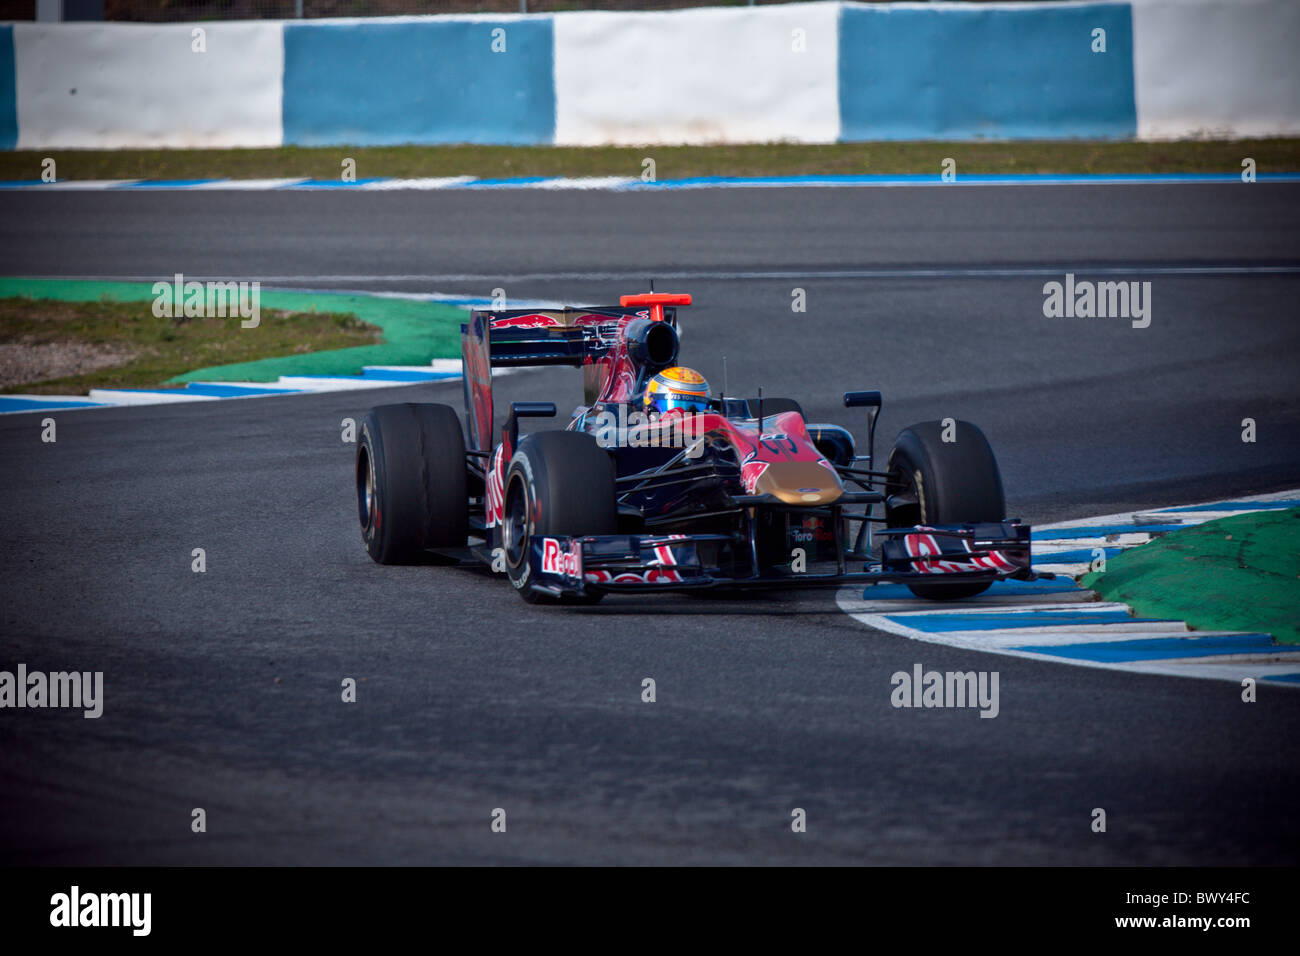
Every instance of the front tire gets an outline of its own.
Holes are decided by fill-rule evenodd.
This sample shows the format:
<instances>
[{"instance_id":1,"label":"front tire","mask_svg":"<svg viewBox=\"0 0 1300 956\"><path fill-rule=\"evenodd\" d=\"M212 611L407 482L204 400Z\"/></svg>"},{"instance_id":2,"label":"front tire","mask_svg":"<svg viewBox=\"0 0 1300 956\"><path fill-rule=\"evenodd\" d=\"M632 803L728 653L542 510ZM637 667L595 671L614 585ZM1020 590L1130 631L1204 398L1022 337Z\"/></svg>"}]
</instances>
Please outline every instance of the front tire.
<instances>
[{"instance_id":1,"label":"front tire","mask_svg":"<svg viewBox=\"0 0 1300 956\"><path fill-rule=\"evenodd\" d=\"M357 453L355 473L358 511L363 540L372 559L381 564L418 564L430 561L429 548L464 547L468 532L467 479L464 440L459 418L449 405L408 403L374 407L364 418Z\"/></svg>"},{"instance_id":2,"label":"front tire","mask_svg":"<svg viewBox=\"0 0 1300 956\"><path fill-rule=\"evenodd\" d=\"M1005 499L999 469L991 447L981 430L972 423L957 420L950 433L951 441L944 442L944 423L936 421L912 425L900 433L888 461L890 499L886 503L887 528L1002 521L1005 516ZM907 584L917 597L934 600L957 600L980 594L990 586L990 582L964 583Z\"/></svg>"},{"instance_id":3,"label":"front tire","mask_svg":"<svg viewBox=\"0 0 1300 956\"><path fill-rule=\"evenodd\" d=\"M549 599L535 588L528 559L532 539L537 536L574 536L616 533L617 527L614 466L610 455L598 445L593 436L577 432L551 431L530 434L521 440L506 472L502 526L502 538L508 575L518 594L530 604ZM603 597L603 592L589 589L585 598L566 598L569 603L595 603Z\"/></svg>"}]
</instances>

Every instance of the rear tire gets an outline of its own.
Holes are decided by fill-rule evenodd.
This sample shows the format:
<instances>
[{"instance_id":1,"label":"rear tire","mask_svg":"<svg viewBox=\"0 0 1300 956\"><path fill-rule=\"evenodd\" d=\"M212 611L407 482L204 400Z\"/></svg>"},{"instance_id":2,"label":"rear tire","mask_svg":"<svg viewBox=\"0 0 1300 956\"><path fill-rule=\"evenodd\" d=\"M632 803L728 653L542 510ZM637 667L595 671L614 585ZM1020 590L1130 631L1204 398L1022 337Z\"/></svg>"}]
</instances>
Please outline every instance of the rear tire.
<instances>
[{"instance_id":1,"label":"rear tire","mask_svg":"<svg viewBox=\"0 0 1300 956\"><path fill-rule=\"evenodd\" d=\"M889 488L894 496L911 499L885 506L887 527L901 527L1002 521L1005 516L1004 492L996 459L986 438L979 428L970 422L956 421L951 443L943 441L944 424L936 421L913 425L900 433L888 460ZM935 600L956 600L977 595L989 588L989 582L978 583L908 584L909 589L919 597Z\"/></svg>"},{"instance_id":2,"label":"rear tire","mask_svg":"<svg viewBox=\"0 0 1300 956\"><path fill-rule=\"evenodd\" d=\"M591 435L563 430L532 433L521 440L506 472L502 532L508 577L522 598L531 604L552 599L534 589L527 557L533 536L568 536L612 534L618 530L613 459ZM600 590L588 589L586 597L566 596L564 603L595 604L605 595Z\"/></svg>"},{"instance_id":3,"label":"rear tire","mask_svg":"<svg viewBox=\"0 0 1300 956\"><path fill-rule=\"evenodd\" d=\"M372 559L381 564L421 564L432 560L428 548L464 547L468 532L467 478L464 441L459 419L452 407L439 404L397 404L374 407L364 418L357 453L355 475L358 510L363 540Z\"/></svg>"}]
</instances>

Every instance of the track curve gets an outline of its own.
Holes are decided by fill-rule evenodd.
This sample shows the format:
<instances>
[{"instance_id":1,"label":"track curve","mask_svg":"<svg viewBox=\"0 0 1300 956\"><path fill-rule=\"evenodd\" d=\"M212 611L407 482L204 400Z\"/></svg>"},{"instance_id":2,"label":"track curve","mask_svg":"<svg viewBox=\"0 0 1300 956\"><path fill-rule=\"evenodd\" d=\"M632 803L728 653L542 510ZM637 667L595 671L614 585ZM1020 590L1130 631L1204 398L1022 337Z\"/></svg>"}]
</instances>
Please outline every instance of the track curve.
<instances>
[{"instance_id":1,"label":"track curve","mask_svg":"<svg viewBox=\"0 0 1300 956\"><path fill-rule=\"evenodd\" d=\"M611 598L597 608L561 611L524 606L501 580L470 570L375 567L363 552L350 499L351 447L339 441L340 420L387 399L460 402L459 384L389 390L59 414L57 444L39 441L40 414L0 418L4 666L105 671L105 716L94 722L58 712L6 712L0 726L0 860L48 863L387 863L526 862L1226 864L1295 862L1297 762L1284 742L1300 730L1298 695L1280 693L1246 706L1230 686L998 660L1004 701L996 721L964 711L891 709L889 674L904 668L982 669L980 655L868 631L837 610L833 591L731 601ZM595 301L688 275L696 305L684 312L683 357L719 384L726 355L729 391L797 395L811 416L859 426L839 405L844 389L883 389L882 446L909 422L953 415L980 423L1000 457L1011 511L1032 522L1280 489L1300 475L1300 389L1296 377L1300 185L1096 186L886 190L788 189L650 194L504 192L391 194L285 193L0 194L0 272L23 275L280 277L280 285L449 293ZM1043 273L1084 275L1109 269L1153 282L1153 323L1043 318ZM552 399L566 410L581 397L572 373L537 371L501 379L499 400ZM1091 834L1089 812L1106 806L1111 832ZM189 832L194 806L208 809L209 833ZM358 703L340 703L340 680L358 679ZM789 832L794 806L808 809L808 833ZM509 811L508 834L488 830L494 807ZM1240 442L1243 417L1258 420L1259 442ZM190 572L192 548L206 549L207 573ZM657 703L641 703L642 678L657 680ZM805 289L807 313L791 312L792 288Z\"/></svg>"}]
</instances>

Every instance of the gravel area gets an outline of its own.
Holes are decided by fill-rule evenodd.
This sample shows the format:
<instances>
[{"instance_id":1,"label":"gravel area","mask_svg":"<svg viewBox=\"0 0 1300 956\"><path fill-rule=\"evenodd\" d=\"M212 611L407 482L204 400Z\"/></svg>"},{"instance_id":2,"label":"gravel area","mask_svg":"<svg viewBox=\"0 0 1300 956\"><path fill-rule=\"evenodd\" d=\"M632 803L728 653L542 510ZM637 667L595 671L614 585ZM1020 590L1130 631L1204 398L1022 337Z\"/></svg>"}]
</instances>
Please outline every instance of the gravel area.
<instances>
[{"instance_id":1,"label":"gravel area","mask_svg":"<svg viewBox=\"0 0 1300 956\"><path fill-rule=\"evenodd\" d=\"M0 343L0 387L8 387L76 375L102 368L124 364L135 358L138 353L134 350L111 345L98 345L76 342L38 344Z\"/></svg>"}]
</instances>

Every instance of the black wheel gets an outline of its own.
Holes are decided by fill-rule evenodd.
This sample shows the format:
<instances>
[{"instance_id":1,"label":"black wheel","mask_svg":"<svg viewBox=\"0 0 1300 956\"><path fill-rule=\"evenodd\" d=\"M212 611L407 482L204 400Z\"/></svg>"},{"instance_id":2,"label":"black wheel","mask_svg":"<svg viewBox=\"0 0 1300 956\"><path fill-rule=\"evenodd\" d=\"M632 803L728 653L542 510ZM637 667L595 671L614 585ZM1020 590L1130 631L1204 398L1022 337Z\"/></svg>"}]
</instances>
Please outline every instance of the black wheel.
<instances>
[{"instance_id":1,"label":"black wheel","mask_svg":"<svg viewBox=\"0 0 1300 956\"><path fill-rule=\"evenodd\" d=\"M372 560L382 564L416 564L431 560L426 548L465 546L468 532L467 480L464 440L459 419L451 407L439 404L395 404L372 408L363 419L355 472L358 513L364 542Z\"/></svg>"},{"instance_id":2,"label":"black wheel","mask_svg":"<svg viewBox=\"0 0 1300 956\"><path fill-rule=\"evenodd\" d=\"M563 535L610 534L617 531L614 466L610 455L598 445L593 436L575 432L551 431L530 434L522 439L508 467L505 478L502 539L508 576L519 594L531 604L547 598L534 589L527 557L531 538L540 535ZM586 599L568 598L569 603L594 603L603 597L603 591L589 590Z\"/></svg>"},{"instance_id":3,"label":"black wheel","mask_svg":"<svg viewBox=\"0 0 1300 956\"><path fill-rule=\"evenodd\" d=\"M886 503L886 523L888 527L1002 521L1005 516L1005 502L1000 473L991 447L981 430L972 423L957 420L948 434L952 441L944 442L944 424L937 421L912 425L900 433L888 461L890 499ZM908 584L909 589L919 597L936 600L956 600L980 594L990 586L984 583Z\"/></svg>"}]
</instances>

